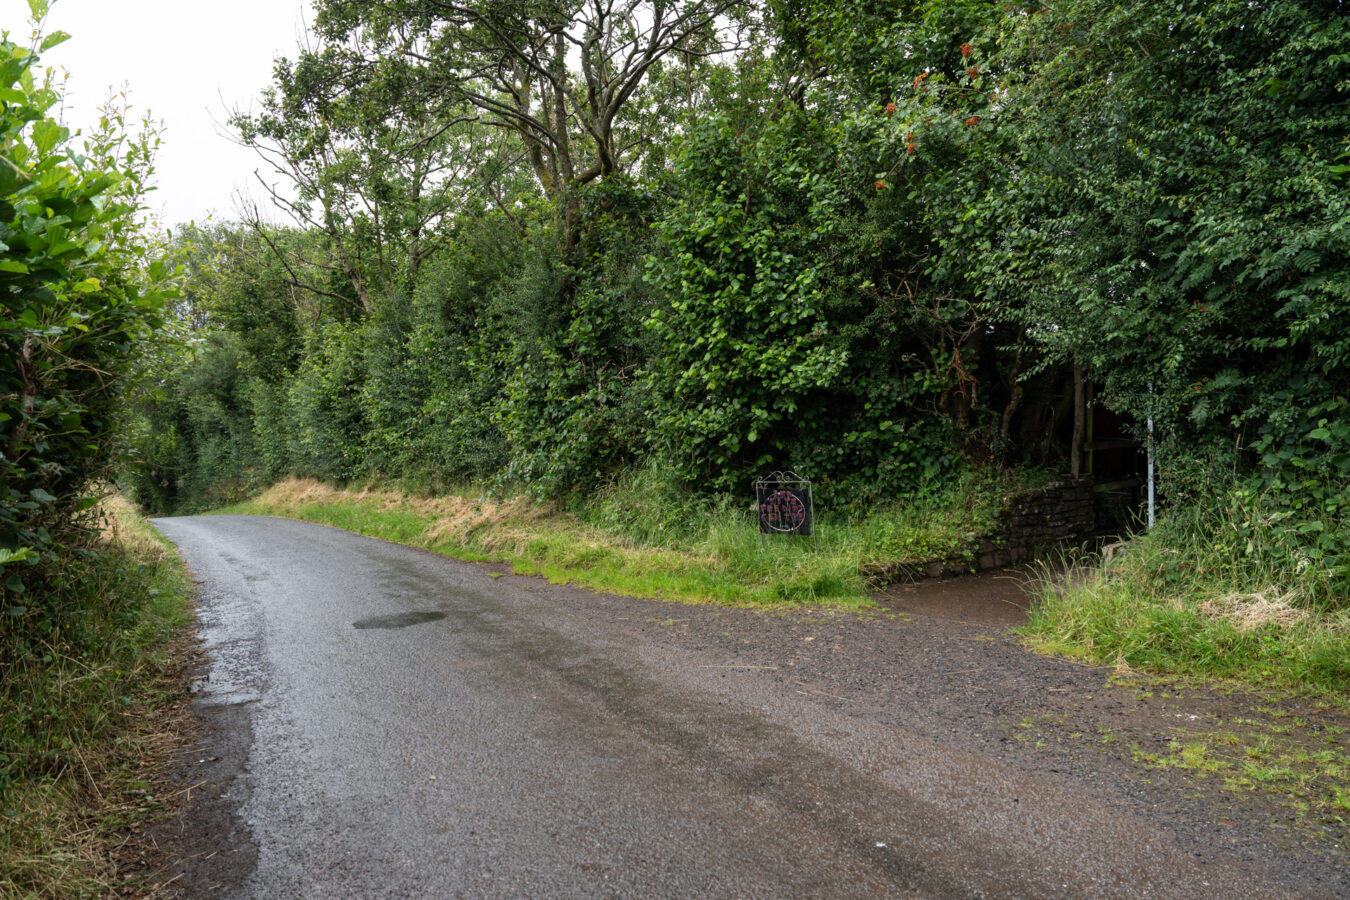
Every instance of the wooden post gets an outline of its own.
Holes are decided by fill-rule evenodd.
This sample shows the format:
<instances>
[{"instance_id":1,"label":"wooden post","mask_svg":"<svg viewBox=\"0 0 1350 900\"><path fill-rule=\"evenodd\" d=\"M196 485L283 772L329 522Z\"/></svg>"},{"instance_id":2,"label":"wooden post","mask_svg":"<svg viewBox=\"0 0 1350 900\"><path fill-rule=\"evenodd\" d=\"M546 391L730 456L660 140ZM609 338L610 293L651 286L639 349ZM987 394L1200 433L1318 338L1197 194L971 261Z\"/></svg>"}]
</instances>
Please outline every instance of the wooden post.
<instances>
[{"instance_id":1,"label":"wooden post","mask_svg":"<svg viewBox=\"0 0 1350 900\"><path fill-rule=\"evenodd\" d=\"M1085 434L1083 447L1085 452L1085 474L1089 477L1095 476L1095 452L1094 417L1091 411L1086 408L1086 404L1093 398L1095 391L1094 379L1087 378L1084 396L1084 422Z\"/></svg>"},{"instance_id":2,"label":"wooden post","mask_svg":"<svg viewBox=\"0 0 1350 900\"><path fill-rule=\"evenodd\" d=\"M1085 428L1084 390L1083 369L1081 363L1074 363L1073 368L1074 396L1073 419L1073 432L1070 461L1072 477L1076 480L1081 476L1081 459Z\"/></svg>"}]
</instances>

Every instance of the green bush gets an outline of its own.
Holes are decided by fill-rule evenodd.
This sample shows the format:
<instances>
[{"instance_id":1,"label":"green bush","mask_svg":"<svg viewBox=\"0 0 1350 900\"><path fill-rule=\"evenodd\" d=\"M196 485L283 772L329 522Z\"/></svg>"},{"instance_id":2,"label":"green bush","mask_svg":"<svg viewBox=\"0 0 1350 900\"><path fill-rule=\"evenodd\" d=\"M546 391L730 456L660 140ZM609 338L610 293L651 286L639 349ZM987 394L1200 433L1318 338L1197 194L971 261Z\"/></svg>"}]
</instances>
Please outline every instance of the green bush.
<instances>
[{"instance_id":1,"label":"green bush","mask_svg":"<svg viewBox=\"0 0 1350 900\"><path fill-rule=\"evenodd\" d=\"M292 423L290 454L295 473L323 479L342 481L358 477L365 467L364 452L369 425L362 403L365 373L362 356L366 334L361 324L329 322L309 335L302 363L289 385L287 408Z\"/></svg>"},{"instance_id":2,"label":"green bush","mask_svg":"<svg viewBox=\"0 0 1350 900\"><path fill-rule=\"evenodd\" d=\"M40 74L37 52L0 40L0 293L5 298L0 310L0 623L0 676L23 655L34 636L55 640L67 628L78 627L78 614L59 605L57 588L66 559L81 542L91 483L107 474L125 439L119 422L130 371L162 319L172 268L159 258L142 233L136 212L150 174L155 135L127 136L122 111L111 106L81 155L70 146L71 132L48 114L61 101L50 72ZM37 42L42 52L67 37L59 32Z\"/></svg>"}]
</instances>

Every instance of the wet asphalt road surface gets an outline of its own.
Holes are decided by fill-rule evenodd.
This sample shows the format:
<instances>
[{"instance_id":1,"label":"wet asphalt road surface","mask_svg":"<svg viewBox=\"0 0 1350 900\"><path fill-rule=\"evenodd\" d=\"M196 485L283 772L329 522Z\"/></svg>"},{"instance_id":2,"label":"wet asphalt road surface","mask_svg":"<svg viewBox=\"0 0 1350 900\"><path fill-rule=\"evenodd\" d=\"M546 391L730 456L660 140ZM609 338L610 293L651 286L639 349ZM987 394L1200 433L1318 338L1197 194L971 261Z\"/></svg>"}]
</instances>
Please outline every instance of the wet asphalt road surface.
<instances>
[{"instance_id":1,"label":"wet asphalt road surface","mask_svg":"<svg viewBox=\"0 0 1350 900\"><path fill-rule=\"evenodd\" d=\"M1290 894L1260 872L1183 850L1156 823L968 749L949 747L903 728L845 717L790 692L676 648L644 646L630 635L569 614L469 564L323 527L279 519L222 516L157 520L199 579L200 631L211 661L199 703L229 727L228 745L216 764L235 833L214 838L234 861L188 883L190 896L281 897L1278 897Z\"/></svg>"}]
</instances>

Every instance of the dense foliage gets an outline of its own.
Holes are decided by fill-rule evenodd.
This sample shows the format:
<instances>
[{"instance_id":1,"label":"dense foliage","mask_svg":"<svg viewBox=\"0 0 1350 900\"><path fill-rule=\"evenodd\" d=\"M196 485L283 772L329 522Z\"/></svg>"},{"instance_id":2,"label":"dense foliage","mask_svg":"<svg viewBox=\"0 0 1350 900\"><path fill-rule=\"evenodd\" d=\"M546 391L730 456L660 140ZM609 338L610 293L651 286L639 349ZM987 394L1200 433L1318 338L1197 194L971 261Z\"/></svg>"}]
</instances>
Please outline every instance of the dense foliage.
<instances>
[{"instance_id":1,"label":"dense foliage","mask_svg":"<svg viewBox=\"0 0 1350 900\"><path fill-rule=\"evenodd\" d=\"M63 609L60 585L67 578L70 558L85 541L81 514L92 505L91 490L109 471L122 438L120 418L131 371L145 341L161 322L170 271L143 239L136 215L152 162L153 132L128 137L121 108L107 107L101 127L77 154L70 146L70 131L50 116L61 95L37 66L38 54L67 37L55 32L31 48L0 40L0 348L0 582L0 667L27 652L28 642L78 636L84 618L77 610Z\"/></svg>"},{"instance_id":2,"label":"dense foliage","mask_svg":"<svg viewBox=\"0 0 1350 900\"><path fill-rule=\"evenodd\" d=\"M295 61L282 61L259 114L235 119L241 135L295 181L291 229L254 220L181 236L194 285L185 311L199 338L163 375L162 400L150 406L138 495L161 508L200 508L290 472L338 480L384 475L431 483L494 480L552 495L591 489L638 467L702 491L737 492L763 471L788 467L813 476L833 505L922 496L974 465L1074 467L1085 414L1077 398L1120 415L1137 438L1153 419L1164 501L1174 510L1201 504L1232 511L1214 537L1232 554L1316 583L1308 597L1340 603L1348 588L1350 239L1350 17L1336 0L1053 1L1028 7L953 0L623 3L612 16L591 5L318 1L315 40Z\"/></svg>"},{"instance_id":3,"label":"dense foliage","mask_svg":"<svg viewBox=\"0 0 1350 900\"><path fill-rule=\"evenodd\" d=\"M42 37L43 0L30 0L36 26L30 47L0 38L0 427L0 766L0 794L7 810L21 809L29 798L66 790L61 778L77 768L88 779L134 740L118 739L117 719L142 692L132 682L143 677L158 645L184 620L185 581L162 547L130 547L106 526L108 511L95 506L132 441L128 439L128 411L140 372L169 349L155 344L172 296L174 271L139 215L157 140L152 127L128 128L124 104L105 105L100 124L76 151L72 133L56 119L61 98L51 71L39 67L39 55L67 39L61 32ZM42 846L61 866L29 865L41 837L51 837L46 808L3 817L4 882L50 892L72 881L70 857Z\"/></svg>"}]
</instances>

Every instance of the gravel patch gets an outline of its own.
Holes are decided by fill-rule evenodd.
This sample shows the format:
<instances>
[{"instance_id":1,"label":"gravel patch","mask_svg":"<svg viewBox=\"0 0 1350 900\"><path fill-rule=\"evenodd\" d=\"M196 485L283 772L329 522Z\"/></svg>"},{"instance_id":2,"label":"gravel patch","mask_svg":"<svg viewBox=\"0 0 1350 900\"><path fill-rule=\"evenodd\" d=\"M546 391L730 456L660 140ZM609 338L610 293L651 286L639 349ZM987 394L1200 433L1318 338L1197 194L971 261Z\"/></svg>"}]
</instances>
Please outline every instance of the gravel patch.
<instances>
[{"instance_id":1,"label":"gravel patch","mask_svg":"<svg viewBox=\"0 0 1350 900\"><path fill-rule=\"evenodd\" d=\"M822 609L748 609L678 604L608 595L509 574L500 566L483 567L602 629L612 629L651 646L695 654L706 667L726 667L727 677L751 678L851 717L902 728L960 750L975 751L1051 781L1064 784L1163 825L1198 856L1220 855L1272 870L1296 892L1310 896L1350 896L1350 824L1342 817L1298 812L1271 792L1225 790L1221 779L1142 763L1139 754L1164 754L1172 742L1239 718L1317 717L1314 733L1344 727L1337 753L1350 743L1350 716L1295 699L1276 700L1033 654L1011 629L1026 620L1025 576L1009 571L893 587L875 597L876 609L858 611Z\"/></svg>"}]
</instances>

